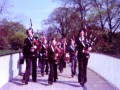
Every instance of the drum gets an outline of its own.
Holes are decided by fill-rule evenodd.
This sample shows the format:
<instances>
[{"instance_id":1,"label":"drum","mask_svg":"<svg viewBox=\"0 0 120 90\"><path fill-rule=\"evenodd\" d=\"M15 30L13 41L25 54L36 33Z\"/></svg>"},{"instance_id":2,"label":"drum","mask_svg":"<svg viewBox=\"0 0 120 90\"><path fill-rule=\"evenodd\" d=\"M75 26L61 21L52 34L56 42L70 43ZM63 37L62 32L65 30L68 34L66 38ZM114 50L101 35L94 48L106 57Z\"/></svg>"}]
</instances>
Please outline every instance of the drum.
<instances>
[{"instance_id":1,"label":"drum","mask_svg":"<svg viewBox=\"0 0 120 90\"><path fill-rule=\"evenodd\" d=\"M69 53L66 53L65 56L65 62L69 62L70 58L70 57Z\"/></svg>"}]
</instances>

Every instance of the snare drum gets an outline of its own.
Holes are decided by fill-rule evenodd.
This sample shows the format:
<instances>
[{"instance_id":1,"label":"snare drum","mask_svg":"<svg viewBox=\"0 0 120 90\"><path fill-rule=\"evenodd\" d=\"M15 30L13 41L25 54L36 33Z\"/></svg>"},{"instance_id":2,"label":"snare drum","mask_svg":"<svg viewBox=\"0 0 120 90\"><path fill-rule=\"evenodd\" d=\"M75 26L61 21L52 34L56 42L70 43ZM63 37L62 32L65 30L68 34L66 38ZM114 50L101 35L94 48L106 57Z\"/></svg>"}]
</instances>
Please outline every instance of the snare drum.
<instances>
[{"instance_id":1,"label":"snare drum","mask_svg":"<svg viewBox=\"0 0 120 90\"><path fill-rule=\"evenodd\" d=\"M66 53L65 56L65 62L69 62L70 58L70 57L69 53Z\"/></svg>"}]
</instances>

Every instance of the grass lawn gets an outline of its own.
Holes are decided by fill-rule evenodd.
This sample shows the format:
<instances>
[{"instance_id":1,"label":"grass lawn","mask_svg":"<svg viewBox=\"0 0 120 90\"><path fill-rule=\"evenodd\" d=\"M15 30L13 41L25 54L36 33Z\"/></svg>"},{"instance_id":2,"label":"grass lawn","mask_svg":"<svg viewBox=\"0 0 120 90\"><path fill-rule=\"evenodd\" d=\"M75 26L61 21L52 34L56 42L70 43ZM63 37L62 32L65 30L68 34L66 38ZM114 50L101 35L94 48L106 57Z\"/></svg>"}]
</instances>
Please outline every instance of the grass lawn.
<instances>
[{"instance_id":1,"label":"grass lawn","mask_svg":"<svg viewBox=\"0 0 120 90\"><path fill-rule=\"evenodd\" d=\"M20 52L17 50L0 50L0 55L12 53L16 52Z\"/></svg>"}]
</instances>

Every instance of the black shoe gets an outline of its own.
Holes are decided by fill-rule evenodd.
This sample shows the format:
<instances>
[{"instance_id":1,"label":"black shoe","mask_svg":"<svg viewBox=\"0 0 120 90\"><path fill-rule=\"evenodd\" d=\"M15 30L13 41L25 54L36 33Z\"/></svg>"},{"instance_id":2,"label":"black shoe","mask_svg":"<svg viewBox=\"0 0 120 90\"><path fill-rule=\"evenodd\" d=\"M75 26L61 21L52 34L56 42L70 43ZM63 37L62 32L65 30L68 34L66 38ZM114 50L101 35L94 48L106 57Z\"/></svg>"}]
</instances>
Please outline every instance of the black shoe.
<instances>
[{"instance_id":1,"label":"black shoe","mask_svg":"<svg viewBox=\"0 0 120 90\"><path fill-rule=\"evenodd\" d=\"M49 86L50 85L54 84L52 82L48 82Z\"/></svg>"},{"instance_id":2,"label":"black shoe","mask_svg":"<svg viewBox=\"0 0 120 90\"><path fill-rule=\"evenodd\" d=\"M56 82L56 79L53 81Z\"/></svg>"},{"instance_id":3,"label":"black shoe","mask_svg":"<svg viewBox=\"0 0 120 90\"><path fill-rule=\"evenodd\" d=\"M29 83L26 81L25 84L26 85Z\"/></svg>"},{"instance_id":4,"label":"black shoe","mask_svg":"<svg viewBox=\"0 0 120 90\"><path fill-rule=\"evenodd\" d=\"M45 74L41 73L42 76L45 76L43 75Z\"/></svg>"},{"instance_id":5,"label":"black shoe","mask_svg":"<svg viewBox=\"0 0 120 90\"><path fill-rule=\"evenodd\" d=\"M26 86L28 83L28 81L22 80L22 84L23 82Z\"/></svg>"},{"instance_id":6,"label":"black shoe","mask_svg":"<svg viewBox=\"0 0 120 90\"><path fill-rule=\"evenodd\" d=\"M74 76L72 73L71 77L73 78Z\"/></svg>"},{"instance_id":7,"label":"black shoe","mask_svg":"<svg viewBox=\"0 0 120 90\"><path fill-rule=\"evenodd\" d=\"M80 84L83 88L84 84L82 81Z\"/></svg>"},{"instance_id":8,"label":"black shoe","mask_svg":"<svg viewBox=\"0 0 120 90\"><path fill-rule=\"evenodd\" d=\"M64 70L60 70L60 73L64 72L62 71Z\"/></svg>"},{"instance_id":9,"label":"black shoe","mask_svg":"<svg viewBox=\"0 0 120 90\"><path fill-rule=\"evenodd\" d=\"M48 75L48 72L46 72L46 75Z\"/></svg>"},{"instance_id":10,"label":"black shoe","mask_svg":"<svg viewBox=\"0 0 120 90\"><path fill-rule=\"evenodd\" d=\"M36 82L36 80L33 80L33 82Z\"/></svg>"},{"instance_id":11,"label":"black shoe","mask_svg":"<svg viewBox=\"0 0 120 90\"><path fill-rule=\"evenodd\" d=\"M25 83L25 80L22 80L22 83Z\"/></svg>"}]
</instances>

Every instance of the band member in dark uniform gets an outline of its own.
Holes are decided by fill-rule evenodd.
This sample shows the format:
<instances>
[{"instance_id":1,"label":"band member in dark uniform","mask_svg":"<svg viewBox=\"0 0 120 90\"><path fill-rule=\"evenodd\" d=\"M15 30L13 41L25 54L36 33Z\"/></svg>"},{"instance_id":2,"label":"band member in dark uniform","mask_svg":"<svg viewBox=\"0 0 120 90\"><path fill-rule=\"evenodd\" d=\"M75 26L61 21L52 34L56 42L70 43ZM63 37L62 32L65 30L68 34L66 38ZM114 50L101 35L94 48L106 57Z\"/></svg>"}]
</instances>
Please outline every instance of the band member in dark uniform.
<instances>
[{"instance_id":1,"label":"band member in dark uniform","mask_svg":"<svg viewBox=\"0 0 120 90\"><path fill-rule=\"evenodd\" d=\"M80 29L78 37L76 41L78 53L77 58L78 56L78 73L79 71L78 76L78 82L79 82L81 86L85 86L84 85L87 81L87 67L89 56L89 52L90 52L92 48L87 46L86 40L84 39L86 39L84 33L84 29Z\"/></svg>"},{"instance_id":2,"label":"band member in dark uniform","mask_svg":"<svg viewBox=\"0 0 120 90\"><path fill-rule=\"evenodd\" d=\"M44 76L44 69L47 75L48 73L49 66L48 63L48 49L47 40L44 38L43 40L41 52L42 56L41 65L41 75ZM45 68L45 64L46 66L46 71Z\"/></svg>"},{"instance_id":3,"label":"band member in dark uniform","mask_svg":"<svg viewBox=\"0 0 120 90\"><path fill-rule=\"evenodd\" d=\"M54 50L55 48L55 59L54 57L55 61L54 70L55 72L54 77L54 81L55 83L57 78L58 80L58 75L57 68L60 61L61 53L60 43L59 45L57 41L57 45L56 43Z\"/></svg>"},{"instance_id":4,"label":"band member in dark uniform","mask_svg":"<svg viewBox=\"0 0 120 90\"><path fill-rule=\"evenodd\" d=\"M67 45L65 36L63 39L62 37L61 45L62 55L60 59L59 68L60 72L62 73L63 72L63 68L67 67L66 66L65 57L67 49L66 47Z\"/></svg>"},{"instance_id":5,"label":"band member in dark uniform","mask_svg":"<svg viewBox=\"0 0 120 90\"><path fill-rule=\"evenodd\" d=\"M57 76L57 71L56 64L58 56L58 53L56 53L56 49L55 44L56 46L56 40L53 38L52 37L51 44L48 49L48 55L50 67L50 72L48 78L48 84L52 85L54 81L55 82L56 82Z\"/></svg>"},{"instance_id":6,"label":"band member in dark uniform","mask_svg":"<svg viewBox=\"0 0 120 90\"><path fill-rule=\"evenodd\" d=\"M31 28L30 27L27 31L27 33L28 37L24 40L24 48L23 53L24 57L26 60L26 68L22 81L22 83L28 84L30 74L31 64L32 61L32 78L33 82L36 82L36 76L37 78L36 70L36 66L37 68L36 63L37 59L34 54L35 50L36 52L37 47L38 46L34 45L32 39L33 41L33 29Z\"/></svg>"},{"instance_id":7,"label":"band member in dark uniform","mask_svg":"<svg viewBox=\"0 0 120 90\"><path fill-rule=\"evenodd\" d=\"M76 73L76 69L77 61L77 53L76 49L75 40L71 39L70 41L69 52L70 56L71 68L71 76L74 77Z\"/></svg>"},{"instance_id":8,"label":"band member in dark uniform","mask_svg":"<svg viewBox=\"0 0 120 90\"><path fill-rule=\"evenodd\" d=\"M38 62L38 66L41 70L42 63L41 65L42 57L41 51L42 47L42 41L40 37L39 42L39 51Z\"/></svg>"}]
</instances>

